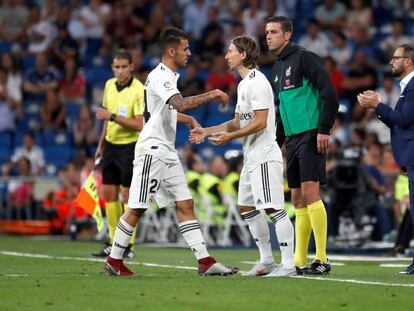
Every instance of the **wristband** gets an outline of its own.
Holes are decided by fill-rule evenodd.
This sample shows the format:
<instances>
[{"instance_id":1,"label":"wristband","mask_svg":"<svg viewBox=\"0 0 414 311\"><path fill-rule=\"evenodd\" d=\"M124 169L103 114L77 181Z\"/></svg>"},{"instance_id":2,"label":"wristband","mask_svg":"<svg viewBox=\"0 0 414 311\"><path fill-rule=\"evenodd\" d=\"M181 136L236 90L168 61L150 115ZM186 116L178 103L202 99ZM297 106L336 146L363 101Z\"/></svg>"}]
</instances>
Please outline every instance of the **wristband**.
<instances>
[{"instance_id":1,"label":"wristband","mask_svg":"<svg viewBox=\"0 0 414 311\"><path fill-rule=\"evenodd\" d=\"M117 115L113 113L112 115L111 113L111 116L109 120L110 121L114 122L116 118Z\"/></svg>"}]
</instances>

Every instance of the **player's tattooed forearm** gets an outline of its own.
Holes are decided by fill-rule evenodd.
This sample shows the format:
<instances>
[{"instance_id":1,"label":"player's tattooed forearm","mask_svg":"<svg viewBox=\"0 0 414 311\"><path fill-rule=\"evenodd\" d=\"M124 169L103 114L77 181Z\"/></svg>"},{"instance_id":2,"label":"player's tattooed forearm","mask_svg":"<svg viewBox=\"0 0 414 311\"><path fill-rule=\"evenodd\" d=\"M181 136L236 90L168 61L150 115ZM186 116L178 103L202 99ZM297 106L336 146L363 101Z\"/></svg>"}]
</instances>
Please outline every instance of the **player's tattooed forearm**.
<instances>
[{"instance_id":1,"label":"player's tattooed forearm","mask_svg":"<svg viewBox=\"0 0 414 311\"><path fill-rule=\"evenodd\" d=\"M201 105L205 104L214 100L214 96L213 92L209 92L202 94L184 98L179 94L177 94L173 96L169 99L168 104L169 104L179 111L185 111L197 108Z\"/></svg>"}]
</instances>

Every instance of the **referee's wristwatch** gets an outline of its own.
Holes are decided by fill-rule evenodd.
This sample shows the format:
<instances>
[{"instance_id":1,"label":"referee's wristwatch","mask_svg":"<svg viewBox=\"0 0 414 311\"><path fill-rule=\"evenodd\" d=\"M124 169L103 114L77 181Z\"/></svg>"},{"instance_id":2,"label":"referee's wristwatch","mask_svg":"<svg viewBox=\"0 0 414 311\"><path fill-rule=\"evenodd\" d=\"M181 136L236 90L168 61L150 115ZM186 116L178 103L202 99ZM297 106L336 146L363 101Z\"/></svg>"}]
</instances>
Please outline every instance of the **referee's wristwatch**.
<instances>
[{"instance_id":1,"label":"referee's wristwatch","mask_svg":"<svg viewBox=\"0 0 414 311\"><path fill-rule=\"evenodd\" d=\"M109 120L110 121L114 122L117 116L115 113L112 113Z\"/></svg>"}]
</instances>

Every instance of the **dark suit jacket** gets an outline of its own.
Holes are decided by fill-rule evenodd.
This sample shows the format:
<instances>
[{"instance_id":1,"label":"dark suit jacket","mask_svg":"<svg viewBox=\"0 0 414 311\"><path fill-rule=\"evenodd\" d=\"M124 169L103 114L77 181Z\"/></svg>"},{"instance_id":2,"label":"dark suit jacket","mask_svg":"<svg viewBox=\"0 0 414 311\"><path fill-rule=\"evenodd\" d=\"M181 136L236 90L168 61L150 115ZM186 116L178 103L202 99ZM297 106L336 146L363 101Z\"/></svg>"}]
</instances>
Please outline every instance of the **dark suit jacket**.
<instances>
[{"instance_id":1,"label":"dark suit jacket","mask_svg":"<svg viewBox=\"0 0 414 311\"><path fill-rule=\"evenodd\" d=\"M396 106L394 110L385 104L381 103L375 108L378 118L382 121L391 129L391 145L395 160L401 167L414 166L414 77L412 77L401 94Z\"/></svg>"}]
</instances>

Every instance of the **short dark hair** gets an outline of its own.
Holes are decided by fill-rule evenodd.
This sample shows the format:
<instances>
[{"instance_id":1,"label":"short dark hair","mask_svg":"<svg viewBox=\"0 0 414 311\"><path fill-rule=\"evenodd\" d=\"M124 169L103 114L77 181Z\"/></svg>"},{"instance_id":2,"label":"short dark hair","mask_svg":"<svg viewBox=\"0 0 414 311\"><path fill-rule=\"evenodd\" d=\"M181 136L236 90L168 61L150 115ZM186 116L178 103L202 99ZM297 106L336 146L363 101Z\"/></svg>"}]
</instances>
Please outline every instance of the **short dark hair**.
<instances>
[{"instance_id":1,"label":"short dark hair","mask_svg":"<svg viewBox=\"0 0 414 311\"><path fill-rule=\"evenodd\" d=\"M188 40L188 37L186 33L182 30L178 28L172 27L168 27L163 30L159 36L158 40L158 44L161 50L162 54L164 54L167 48L171 46L172 45L176 45L180 44L181 40L186 39Z\"/></svg>"},{"instance_id":2,"label":"short dark hair","mask_svg":"<svg viewBox=\"0 0 414 311\"><path fill-rule=\"evenodd\" d=\"M132 54L128 51L124 49L119 49L114 53L112 57L112 61L116 59L124 59L128 61L130 65L132 62Z\"/></svg>"},{"instance_id":3,"label":"short dark hair","mask_svg":"<svg viewBox=\"0 0 414 311\"><path fill-rule=\"evenodd\" d=\"M400 45L396 48L402 48L404 50L403 54L411 60L414 66L414 47L412 45L408 44L403 44L401 45Z\"/></svg>"},{"instance_id":4,"label":"short dark hair","mask_svg":"<svg viewBox=\"0 0 414 311\"><path fill-rule=\"evenodd\" d=\"M280 23L281 25L282 30L284 33L289 32L293 33L293 25L292 21L288 18L284 16L270 16L265 19L266 24L271 23Z\"/></svg>"},{"instance_id":5,"label":"short dark hair","mask_svg":"<svg viewBox=\"0 0 414 311\"><path fill-rule=\"evenodd\" d=\"M258 67L257 66L257 62L260 55L260 48L256 41L251 37L244 35L236 37L230 42L235 46L239 53L245 52L246 53L246 57L243 62L244 66L250 69Z\"/></svg>"}]
</instances>

